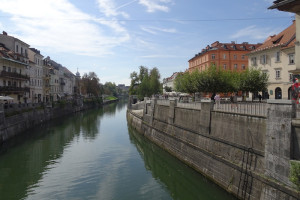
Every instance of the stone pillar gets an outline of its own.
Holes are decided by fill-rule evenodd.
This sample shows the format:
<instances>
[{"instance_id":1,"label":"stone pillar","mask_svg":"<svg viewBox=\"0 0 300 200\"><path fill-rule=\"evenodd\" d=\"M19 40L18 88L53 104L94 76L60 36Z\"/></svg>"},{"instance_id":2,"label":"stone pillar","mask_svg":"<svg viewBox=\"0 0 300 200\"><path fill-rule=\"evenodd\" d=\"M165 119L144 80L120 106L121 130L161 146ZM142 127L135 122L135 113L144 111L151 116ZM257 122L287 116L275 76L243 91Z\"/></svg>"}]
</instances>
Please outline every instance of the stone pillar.
<instances>
[{"instance_id":1,"label":"stone pillar","mask_svg":"<svg viewBox=\"0 0 300 200\"><path fill-rule=\"evenodd\" d=\"M288 185L291 185L289 178L291 151L292 125L292 120L295 116L296 112L295 105L292 101L288 100L268 100L267 111L267 125L266 134L265 141L266 139L265 148L265 175L269 177L273 178Z\"/></svg>"},{"instance_id":2,"label":"stone pillar","mask_svg":"<svg viewBox=\"0 0 300 200\"><path fill-rule=\"evenodd\" d=\"M211 112L213 109L214 102L210 100L202 100L201 103L201 117L200 122L201 120L200 129L200 133L210 134L211 130Z\"/></svg>"},{"instance_id":3,"label":"stone pillar","mask_svg":"<svg viewBox=\"0 0 300 200\"><path fill-rule=\"evenodd\" d=\"M169 112L168 117L168 123L172 125L173 123L174 125L175 113L175 108L177 105L177 101L175 98L174 100L170 100Z\"/></svg>"}]
</instances>

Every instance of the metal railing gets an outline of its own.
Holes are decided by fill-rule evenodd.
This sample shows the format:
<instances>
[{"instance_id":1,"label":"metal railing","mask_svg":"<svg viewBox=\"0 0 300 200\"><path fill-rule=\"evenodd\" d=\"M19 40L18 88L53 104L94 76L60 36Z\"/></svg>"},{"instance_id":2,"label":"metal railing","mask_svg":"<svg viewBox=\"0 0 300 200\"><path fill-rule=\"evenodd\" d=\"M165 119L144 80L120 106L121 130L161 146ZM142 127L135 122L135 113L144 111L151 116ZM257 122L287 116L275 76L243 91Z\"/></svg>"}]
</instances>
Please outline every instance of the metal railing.
<instances>
[{"instance_id":1,"label":"metal railing","mask_svg":"<svg viewBox=\"0 0 300 200\"><path fill-rule=\"evenodd\" d=\"M27 75L25 75L15 72L8 72L3 70L2 72L1 70L0 76L2 77L6 77L20 79L28 80L31 78Z\"/></svg>"},{"instance_id":2,"label":"metal railing","mask_svg":"<svg viewBox=\"0 0 300 200\"><path fill-rule=\"evenodd\" d=\"M250 102L244 102L232 103L228 101L222 101L224 102L220 102L220 104L216 103L214 104L213 109L215 111L221 111L239 114L244 114L251 115L267 117L267 105L266 103Z\"/></svg>"}]
</instances>

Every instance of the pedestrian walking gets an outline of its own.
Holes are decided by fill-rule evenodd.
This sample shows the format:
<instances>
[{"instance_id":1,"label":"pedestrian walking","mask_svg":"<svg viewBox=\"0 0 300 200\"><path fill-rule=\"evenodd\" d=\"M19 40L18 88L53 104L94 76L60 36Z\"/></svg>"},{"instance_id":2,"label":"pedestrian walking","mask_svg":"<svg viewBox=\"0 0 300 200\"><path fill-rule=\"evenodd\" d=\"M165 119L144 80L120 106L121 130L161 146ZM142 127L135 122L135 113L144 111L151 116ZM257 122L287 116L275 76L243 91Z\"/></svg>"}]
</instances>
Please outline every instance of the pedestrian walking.
<instances>
[{"instance_id":1,"label":"pedestrian walking","mask_svg":"<svg viewBox=\"0 0 300 200\"><path fill-rule=\"evenodd\" d=\"M300 87L299 86L298 80L299 79L295 78L295 81L293 85L292 86L292 99L297 103L295 104L299 104L299 91Z\"/></svg>"},{"instance_id":2,"label":"pedestrian walking","mask_svg":"<svg viewBox=\"0 0 300 200\"><path fill-rule=\"evenodd\" d=\"M214 99L216 103L216 107L219 108L220 106L220 95L217 93L214 98Z\"/></svg>"},{"instance_id":3,"label":"pedestrian walking","mask_svg":"<svg viewBox=\"0 0 300 200\"><path fill-rule=\"evenodd\" d=\"M230 97L231 106L232 110L233 108L237 108L237 97L235 93L232 93Z\"/></svg>"},{"instance_id":4,"label":"pedestrian walking","mask_svg":"<svg viewBox=\"0 0 300 200\"><path fill-rule=\"evenodd\" d=\"M261 94L258 94L259 101L261 104L262 96Z\"/></svg>"}]
</instances>

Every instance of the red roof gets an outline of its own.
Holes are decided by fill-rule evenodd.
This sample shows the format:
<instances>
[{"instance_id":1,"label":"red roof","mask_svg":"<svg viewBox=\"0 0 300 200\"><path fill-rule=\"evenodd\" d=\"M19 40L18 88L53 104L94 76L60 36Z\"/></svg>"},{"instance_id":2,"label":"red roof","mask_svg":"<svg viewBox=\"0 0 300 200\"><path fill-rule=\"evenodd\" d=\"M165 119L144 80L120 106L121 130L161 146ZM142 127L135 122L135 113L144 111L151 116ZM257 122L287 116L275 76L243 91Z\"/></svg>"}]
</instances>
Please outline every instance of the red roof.
<instances>
[{"instance_id":1,"label":"red roof","mask_svg":"<svg viewBox=\"0 0 300 200\"><path fill-rule=\"evenodd\" d=\"M287 48L295 46L296 36L296 27L295 20L292 25L287 28L280 33L276 35L268 37L264 43L258 48L257 49L252 51L253 52L255 52L273 48L276 47Z\"/></svg>"}]
</instances>

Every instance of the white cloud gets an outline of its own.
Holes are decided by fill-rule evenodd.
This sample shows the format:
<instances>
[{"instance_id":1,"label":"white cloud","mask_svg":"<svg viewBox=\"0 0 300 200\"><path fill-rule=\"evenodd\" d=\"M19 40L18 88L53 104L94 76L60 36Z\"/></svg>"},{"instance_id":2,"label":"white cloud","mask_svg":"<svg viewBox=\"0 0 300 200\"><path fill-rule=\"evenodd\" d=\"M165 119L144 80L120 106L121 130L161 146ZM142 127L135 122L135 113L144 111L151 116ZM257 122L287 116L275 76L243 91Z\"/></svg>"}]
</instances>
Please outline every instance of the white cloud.
<instances>
[{"instance_id":1,"label":"white cloud","mask_svg":"<svg viewBox=\"0 0 300 200\"><path fill-rule=\"evenodd\" d=\"M120 25L117 21L110 22L103 20L96 19L88 14L82 12L67 0L25 0L0 0L0 11L7 14L11 15L10 21L12 22L10 25L10 29L15 31L7 33L18 38L36 48L46 48L51 51L72 53L80 55L101 56L108 54L112 54L111 48L130 39L130 37L126 29ZM109 9L105 12L110 13Z\"/></svg>"},{"instance_id":2,"label":"white cloud","mask_svg":"<svg viewBox=\"0 0 300 200\"><path fill-rule=\"evenodd\" d=\"M100 12L104 13L105 16L108 17L116 16L121 15L124 17L128 18L130 16L127 13L123 12L118 12L117 10L130 4L134 2L136 1L133 1L125 4L118 7L116 7L114 1L112 0L97 0L98 5Z\"/></svg>"},{"instance_id":3,"label":"white cloud","mask_svg":"<svg viewBox=\"0 0 300 200\"><path fill-rule=\"evenodd\" d=\"M151 12L160 11L167 12L169 11L169 7L165 4L173 3L172 2L171 0L139 0L139 4L143 5L143 6L147 7L147 12Z\"/></svg>"},{"instance_id":4,"label":"white cloud","mask_svg":"<svg viewBox=\"0 0 300 200\"><path fill-rule=\"evenodd\" d=\"M249 26L238 31L233 35L230 37L235 39L239 38L246 37L254 39L260 39L258 40L266 39L268 36L276 34L281 31L277 30L275 30L267 27L261 28L260 28L255 25L251 25L253 26Z\"/></svg>"},{"instance_id":5,"label":"white cloud","mask_svg":"<svg viewBox=\"0 0 300 200\"><path fill-rule=\"evenodd\" d=\"M158 31L159 32L174 33L178 32L177 31L177 30L172 28L170 29L163 28L153 27L147 27L141 26L141 29L146 32L156 35Z\"/></svg>"}]
</instances>

